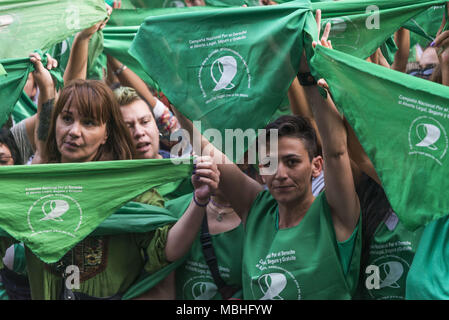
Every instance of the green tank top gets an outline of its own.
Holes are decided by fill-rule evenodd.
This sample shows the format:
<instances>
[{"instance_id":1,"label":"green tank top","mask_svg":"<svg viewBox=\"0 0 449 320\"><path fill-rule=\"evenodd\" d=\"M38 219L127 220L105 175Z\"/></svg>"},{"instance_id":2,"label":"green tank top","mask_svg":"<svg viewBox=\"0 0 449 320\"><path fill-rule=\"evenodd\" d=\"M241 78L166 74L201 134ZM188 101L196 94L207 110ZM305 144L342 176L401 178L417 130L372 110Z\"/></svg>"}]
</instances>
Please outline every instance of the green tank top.
<instances>
[{"instance_id":1,"label":"green tank top","mask_svg":"<svg viewBox=\"0 0 449 320\"><path fill-rule=\"evenodd\" d=\"M406 299L411 300L449 300L449 283L448 279L449 271L449 216L446 216L432 221L424 227L421 239L406 282Z\"/></svg>"},{"instance_id":2,"label":"green tank top","mask_svg":"<svg viewBox=\"0 0 449 320\"><path fill-rule=\"evenodd\" d=\"M378 226L371 243L369 257L366 270L362 270L361 280L359 284L357 299L380 300L401 300L405 299L406 285L406 279L412 263L423 229L423 227L413 232L406 229L400 221L395 213L391 212L387 219ZM373 266L377 269L368 269L369 266ZM377 281L372 277L378 277Z\"/></svg>"},{"instance_id":3,"label":"green tank top","mask_svg":"<svg viewBox=\"0 0 449 320\"><path fill-rule=\"evenodd\" d=\"M244 246L243 273L243 299L276 300L319 299L350 299L356 288L359 275L361 243L360 227L356 233L352 254L346 274L342 263L329 208L324 192L317 197L298 226L277 230L276 225L278 210L278 204L269 192L265 190L258 195L250 211L247 219Z\"/></svg>"},{"instance_id":4,"label":"green tank top","mask_svg":"<svg viewBox=\"0 0 449 320\"><path fill-rule=\"evenodd\" d=\"M203 254L200 238L201 231L199 232L183 264L176 269L176 298L184 300L218 300L222 299L221 295L217 290L217 288ZM212 242L218 262L219 271L222 278L226 284L234 287L241 288L242 260L244 230L241 223L239 226L229 231L214 235L211 235ZM167 202L167 208L175 215L180 216L185 212L192 198L192 194L189 194ZM242 292L240 289L233 297L238 298L242 298Z\"/></svg>"}]
</instances>

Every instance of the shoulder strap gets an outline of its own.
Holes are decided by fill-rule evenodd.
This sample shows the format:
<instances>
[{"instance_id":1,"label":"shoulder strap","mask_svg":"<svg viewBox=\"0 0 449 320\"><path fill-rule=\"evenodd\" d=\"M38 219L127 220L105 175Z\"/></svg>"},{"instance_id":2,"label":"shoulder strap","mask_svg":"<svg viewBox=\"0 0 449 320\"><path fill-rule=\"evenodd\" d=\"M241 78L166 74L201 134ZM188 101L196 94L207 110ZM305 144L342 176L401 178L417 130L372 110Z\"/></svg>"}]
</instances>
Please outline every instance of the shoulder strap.
<instances>
[{"instance_id":1,"label":"shoulder strap","mask_svg":"<svg viewBox=\"0 0 449 320\"><path fill-rule=\"evenodd\" d=\"M220 275L218 266L218 262L215 253L212 243L211 238L208 227L207 214L206 212L202 224L200 239L202 246L203 252L207 265L208 265L214 281L217 286L218 290L222 296L223 299L227 299L231 298L233 294L239 290L226 284Z\"/></svg>"}]
</instances>

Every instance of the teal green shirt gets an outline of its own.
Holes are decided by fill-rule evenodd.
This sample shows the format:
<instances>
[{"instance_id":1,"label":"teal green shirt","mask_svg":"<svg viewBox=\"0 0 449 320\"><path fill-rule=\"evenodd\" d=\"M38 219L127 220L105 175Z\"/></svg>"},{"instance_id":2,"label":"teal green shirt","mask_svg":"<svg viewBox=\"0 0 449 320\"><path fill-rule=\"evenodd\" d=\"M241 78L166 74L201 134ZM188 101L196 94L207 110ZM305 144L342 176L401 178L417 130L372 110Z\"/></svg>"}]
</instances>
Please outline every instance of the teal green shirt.
<instances>
[{"instance_id":1,"label":"teal green shirt","mask_svg":"<svg viewBox=\"0 0 449 320\"><path fill-rule=\"evenodd\" d=\"M325 193L321 193L315 200L300 223L294 227L282 229L277 228L278 203L266 189L257 196L247 218L244 248L242 281L244 299L275 300L320 299L351 299L356 287L359 275L361 243L360 228L356 232L354 239L347 239L348 243L353 242L353 248L347 249L344 243L340 243L344 250L340 250L336 237L329 206L326 200ZM346 253L350 253L351 257L341 258Z\"/></svg>"},{"instance_id":2,"label":"teal green shirt","mask_svg":"<svg viewBox=\"0 0 449 320\"><path fill-rule=\"evenodd\" d=\"M425 227L416 253L406 281L406 299L415 300L449 300L449 220L449 215L433 221Z\"/></svg>"}]
</instances>

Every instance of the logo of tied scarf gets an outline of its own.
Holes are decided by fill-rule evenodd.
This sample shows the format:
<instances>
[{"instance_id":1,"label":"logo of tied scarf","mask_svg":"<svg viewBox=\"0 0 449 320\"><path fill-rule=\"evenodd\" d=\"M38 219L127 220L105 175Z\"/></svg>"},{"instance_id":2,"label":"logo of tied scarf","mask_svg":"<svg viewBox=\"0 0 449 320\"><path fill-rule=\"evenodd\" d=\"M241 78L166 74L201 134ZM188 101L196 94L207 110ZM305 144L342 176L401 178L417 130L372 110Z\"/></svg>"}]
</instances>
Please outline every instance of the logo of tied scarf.
<instances>
[{"instance_id":1,"label":"logo of tied scarf","mask_svg":"<svg viewBox=\"0 0 449 320\"><path fill-rule=\"evenodd\" d=\"M82 221L82 210L78 202L73 198L69 196L61 194L50 194L37 199L29 209L27 217L28 225L32 232L31 236L51 232L59 232L70 236L75 237L74 233L80 228Z\"/></svg>"},{"instance_id":2,"label":"logo of tied scarf","mask_svg":"<svg viewBox=\"0 0 449 320\"><path fill-rule=\"evenodd\" d=\"M410 155L415 154L423 155L433 159L440 165L442 165L442 160L446 154L449 145L446 131L442 124L434 118L426 116L422 116L415 119L410 126L409 131L409 141Z\"/></svg>"},{"instance_id":3,"label":"logo of tied scarf","mask_svg":"<svg viewBox=\"0 0 449 320\"><path fill-rule=\"evenodd\" d=\"M213 51L202 63L198 73L200 89L204 98L209 99L205 102L208 103L217 99L233 97L235 96L242 97L248 97L248 91L251 87L251 77L247 63L237 51L226 48L221 48Z\"/></svg>"},{"instance_id":4,"label":"logo of tied scarf","mask_svg":"<svg viewBox=\"0 0 449 320\"><path fill-rule=\"evenodd\" d=\"M291 272L279 266L269 266L267 269L273 270L273 272L263 274L257 277L253 277L251 284L251 288L254 299L265 300L280 300L301 299L301 290L298 282Z\"/></svg>"}]
</instances>

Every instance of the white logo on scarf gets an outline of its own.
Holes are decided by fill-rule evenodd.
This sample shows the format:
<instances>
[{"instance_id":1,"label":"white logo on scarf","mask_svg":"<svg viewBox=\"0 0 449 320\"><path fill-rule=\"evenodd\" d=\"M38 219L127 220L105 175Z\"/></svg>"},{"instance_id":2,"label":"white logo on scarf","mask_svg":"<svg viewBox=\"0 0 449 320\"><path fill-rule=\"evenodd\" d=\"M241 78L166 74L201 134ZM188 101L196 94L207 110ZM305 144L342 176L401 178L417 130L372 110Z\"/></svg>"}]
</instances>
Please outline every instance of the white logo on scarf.
<instances>
[{"instance_id":1,"label":"white logo on scarf","mask_svg":"<svg viewBox=\"0 0 449 320\"><path fill-rule=\"evenodd\" d=\"M441 165L442 165L441 161L447 153L448 145L448 138L445 129L441 123L432 117L422 116L415 119L411 124L409 130L409 146L410 150L409 155L418 154L426 156L431 158Z\"/></svg>"},{"instance_id":2,"label":"white logo on scarf","mask_svg":"<svg viewBox=\"0 0 449 320\"><path fill-rule=\"evenodd\" d=\"M198 73L199 84L203 97L207 99L206 104L217 99L233 97L248 97L248 91L251 87L251 77L247 63L237 51L227 48L221 48L213 51L209 55L202 63Z\"/></svg>"},{"instance_id":3,"label":"white logo on scarf","mask_svg":"<svg viewBox=\"0 0 449 320\"><path fill-rule=\"evenodd\" d=\"M41 197L32 204L28 211L27 217L28 225L32 232L32 236L43 233L54 232L64 233L72 237L75 237L74 233L78 231L82 222L82 209L78 202L72 197L62 194L50 194ZM62 218L69 215L71 219Z\"/></svg>"},{"instance_id":4,"label":"white logo on scarf","mask_svg":"<svg viewBox=\"0 0 449 320\"><path fill-rule=\"evenodd\" d=\"M14 22L14 19L12 15L6 14L8 15L1 15L0 18L0 32L7 31L9 26Z\"/></svg>"},{"instance_id":5,"label":"white logo on scarf","mask_svg":"<svg viewBox=\"0 0 449 320\"><path fill-rule=\"evenodd\" d=\"M64 221L60 217L66 213L69 209L70 207L67 201L63 200L49 200L45 202L44 202L42 206L42 212L44 213L44 217L39 221L51 220L56 221Z\"/></svg>"},{"instance_id":6,"label":"white logo on scarf","mask_svg":"<svg viewBox=\"0 0 449 320\"><path fill-rule=\"evenodd\" d=\"M228 90L232 89L236 86L232 82L237 72L237 62L234 57L230 56L226 56L219 58L214 61L211 67L211 77L216 84L216 85L213 91L224 90L222 89ZM218 82L214 75L214 69L218 69L220 73L221 77Z\"/></svg>"}]
</instances>

